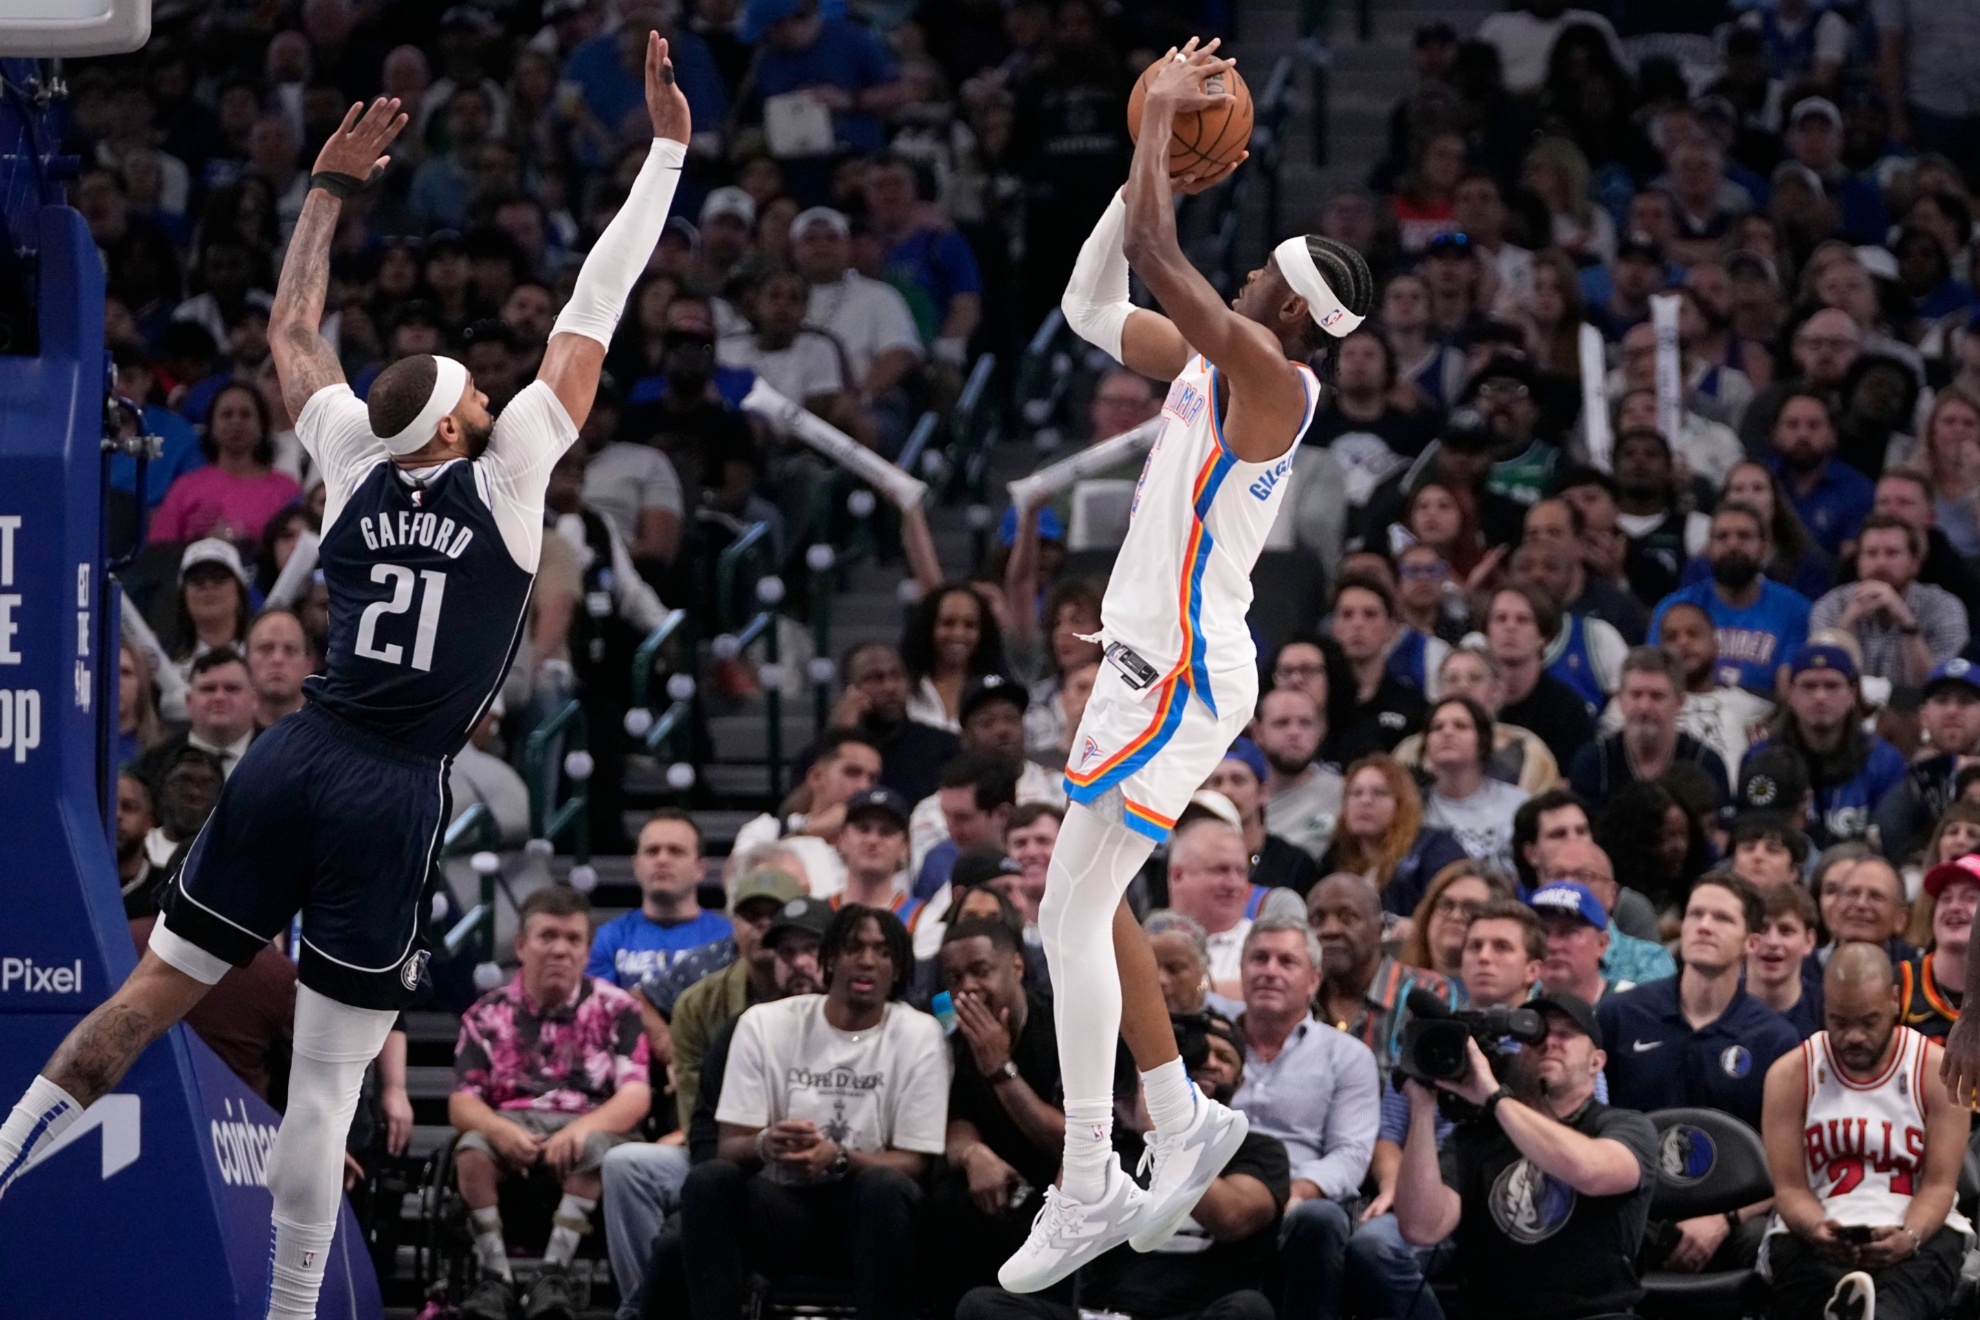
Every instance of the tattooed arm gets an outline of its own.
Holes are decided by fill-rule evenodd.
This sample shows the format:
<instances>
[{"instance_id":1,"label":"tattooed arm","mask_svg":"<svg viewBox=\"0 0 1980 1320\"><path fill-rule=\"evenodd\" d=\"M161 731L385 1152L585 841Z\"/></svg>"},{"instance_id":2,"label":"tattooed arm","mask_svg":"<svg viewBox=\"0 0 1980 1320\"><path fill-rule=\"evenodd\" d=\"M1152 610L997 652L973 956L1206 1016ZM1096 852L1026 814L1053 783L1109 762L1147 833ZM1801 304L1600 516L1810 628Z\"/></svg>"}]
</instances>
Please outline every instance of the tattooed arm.
<instances>
[{"instance_id":1,"label":"tattooed arm","mask_svg":"<svg viewBox=\"0 0 1980 1320\"><path fill-rule=\"evenodd\" d=\"M378 99L368 109L353 104L339 128L326 142L315 162L312 178L327 176L332 186L311 187L287 250L269 322L270 347L290 417L299 417L307 400L320 389L345 381L336 355L319 333L327 288L331 245L341 208L337 189L360 187L388 162L384 150L408 122L397 100Z\"/></svg>"}]
</instances>

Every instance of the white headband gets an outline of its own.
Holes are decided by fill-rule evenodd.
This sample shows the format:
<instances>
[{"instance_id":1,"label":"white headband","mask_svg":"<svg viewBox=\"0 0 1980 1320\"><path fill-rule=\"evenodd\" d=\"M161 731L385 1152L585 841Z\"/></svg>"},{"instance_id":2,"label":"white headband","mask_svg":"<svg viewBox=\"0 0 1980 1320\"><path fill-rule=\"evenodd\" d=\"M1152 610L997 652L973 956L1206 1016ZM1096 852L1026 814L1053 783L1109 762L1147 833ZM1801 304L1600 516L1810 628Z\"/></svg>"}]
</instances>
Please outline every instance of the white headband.
<instances>
[{"instance_id":1,"label":"white headband","mask_svg":"<svg viewBox=\"0 0 1980 1320\"><path fill-rule=\"evenodd\" d=\"M1307 300L1312 317L1322 329L1335 338L1345 337L1363 324L1364 317L1349 311L1322 276L1314 263L1303 236L1295 236L1285 240L1275 248L1273 254L1283 275L1292 289Z\"/></svg>"},{"instance_id":2,"label":"white headband","mask_svg":"<svg viewBox=\"0 0 1980 1320\"><path fill-rule=\"evenodd\" d=\"M422 409L406 427L392 436L378 437L386 449L396 457L416 452L433 439L439 422L459 405L468 380L468 369L458 360L435 354L436 379L428 399Z\"/></svg>"}]
</instances>

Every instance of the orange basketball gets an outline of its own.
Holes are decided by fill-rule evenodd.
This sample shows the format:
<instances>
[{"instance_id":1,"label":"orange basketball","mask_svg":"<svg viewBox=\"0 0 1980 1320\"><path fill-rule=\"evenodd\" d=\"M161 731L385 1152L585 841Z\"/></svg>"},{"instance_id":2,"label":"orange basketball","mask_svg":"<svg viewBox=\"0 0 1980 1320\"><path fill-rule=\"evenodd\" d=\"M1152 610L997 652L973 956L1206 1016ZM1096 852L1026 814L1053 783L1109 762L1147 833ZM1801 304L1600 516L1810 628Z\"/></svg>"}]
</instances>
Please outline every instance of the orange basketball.
<instances>
[{"instance_id":1,"label":"orange basketball","mask_svg":"<svg viewBox=\"0 0 1980 1320\"><path fill-rule=\"evenodd\" d=\"M1200 111L1179 113L1175 118L1169 149L1169 173L1175 177L1192 170L1221 167L1247 149L1254 117L1252 96L1242 76L1234 69L1210 76L1205 85L1210 91L1228 90L1233 98L1223 106ZM1131 138L1138 139L1146 92L1151 79L1167 57L1161 57L1148 67L1134 85L1128 105L1128 125ZM1228 89L1221 86L1228 79Z\"/></svg>"}]
</instances>

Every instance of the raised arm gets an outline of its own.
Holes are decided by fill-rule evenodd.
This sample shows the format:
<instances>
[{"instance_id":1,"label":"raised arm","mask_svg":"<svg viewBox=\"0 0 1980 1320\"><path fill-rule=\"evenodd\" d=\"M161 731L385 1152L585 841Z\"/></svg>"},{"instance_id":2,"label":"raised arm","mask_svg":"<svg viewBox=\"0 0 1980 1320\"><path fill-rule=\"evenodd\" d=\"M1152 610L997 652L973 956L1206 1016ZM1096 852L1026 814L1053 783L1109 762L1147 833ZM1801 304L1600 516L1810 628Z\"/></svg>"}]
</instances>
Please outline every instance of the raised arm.
<instances>
[{"instance_id":1,"label":"raised arm","mask_svg":"<svg viewBox=\"0 0 1980 1320\"><path fill-rule=\"evenodd\" d=\"M267 337L290 418L300 417L305 402L318 391L345 379L334 351L319 333L326 293L331 245L343 200L379 177L389 160L385 150L409 121L397 99L379 98L368 107L355 103L324 145L313 166L309 190L287 250L269 320Z\"/></svg>"},{"instance_id":2,"label":"raised arm","mask_svg":"<svg viewBox=\"0 0 1980 1320\"><path fill-rule=\"evenodd\" d=\"M655 136L650 152L624 203L587 255L568 303L557 318L536 378L550 385L575 426L582 426L592 406L605 354L632 286L647 266L666 219L680 175L692 127L688 102L677 84L666 39L649 33L645 64L646 99Z\"/></svg>"},{"instance_id":3,"label":"raised arm","mask_svg":"<svg viewBox=\"0 0 1980 1320\"><path fill-rule=\"evenodd\" d=\"M1203 90L1206 77L1235 68L1233 62L1215 57L1216 40L1201 48L1193 41L1164 65L1149 84L1125 193L1125 254L1129 265L1147 284L1183 342L1208 358L1231 382L1231 412L1244 412L1242 424L1227 415L1226 432L1240 458L1262 462L1285 452L1303 419L1306 407L1305 390L1274 331L1228 306L1182 251L1177 237L1173 200L1177 185L1168 172L1168 148L1177 114L1221 106L1230 96ZM1182 181L1186 191L1198 191L1226 178L1238 161L1217 173ZM1181 368L1171 344L1163 370L1147 372L1167 379ZM1136 338L1154 331L1137 323L1129 329Z\"/></svg>"}]
</instances>

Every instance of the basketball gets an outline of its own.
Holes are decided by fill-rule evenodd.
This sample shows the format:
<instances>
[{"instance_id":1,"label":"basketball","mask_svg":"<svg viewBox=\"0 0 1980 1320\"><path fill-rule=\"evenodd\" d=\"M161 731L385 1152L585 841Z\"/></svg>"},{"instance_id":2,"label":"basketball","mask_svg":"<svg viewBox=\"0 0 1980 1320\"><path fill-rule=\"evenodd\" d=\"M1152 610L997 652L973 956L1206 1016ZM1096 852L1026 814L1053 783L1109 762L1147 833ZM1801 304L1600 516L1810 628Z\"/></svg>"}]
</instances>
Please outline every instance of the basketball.
<instances>
[{"instance_id":1,"label":"basketball","mask_svg":"<svg viewBox=\"0 0 1980 1320\"><path fill-rule=\"evenodd\" d=\"M1206 91L1228 90L1233 98L1223 106L1199 111L1177 113L1169 146L1169 174L1177 177L1188 171L1221 168L1246 150L1252 130L1254 115L1252 96L1242 76L1234 68L1212 75L1206 82ZM1168 55L1153 62L1137 80L1131 92L1128 108L1128 125L1131 138L1137 141L1148 85ZM1222 86L1228 78L1229 88Z\"/></svg>"}]
</instances>

